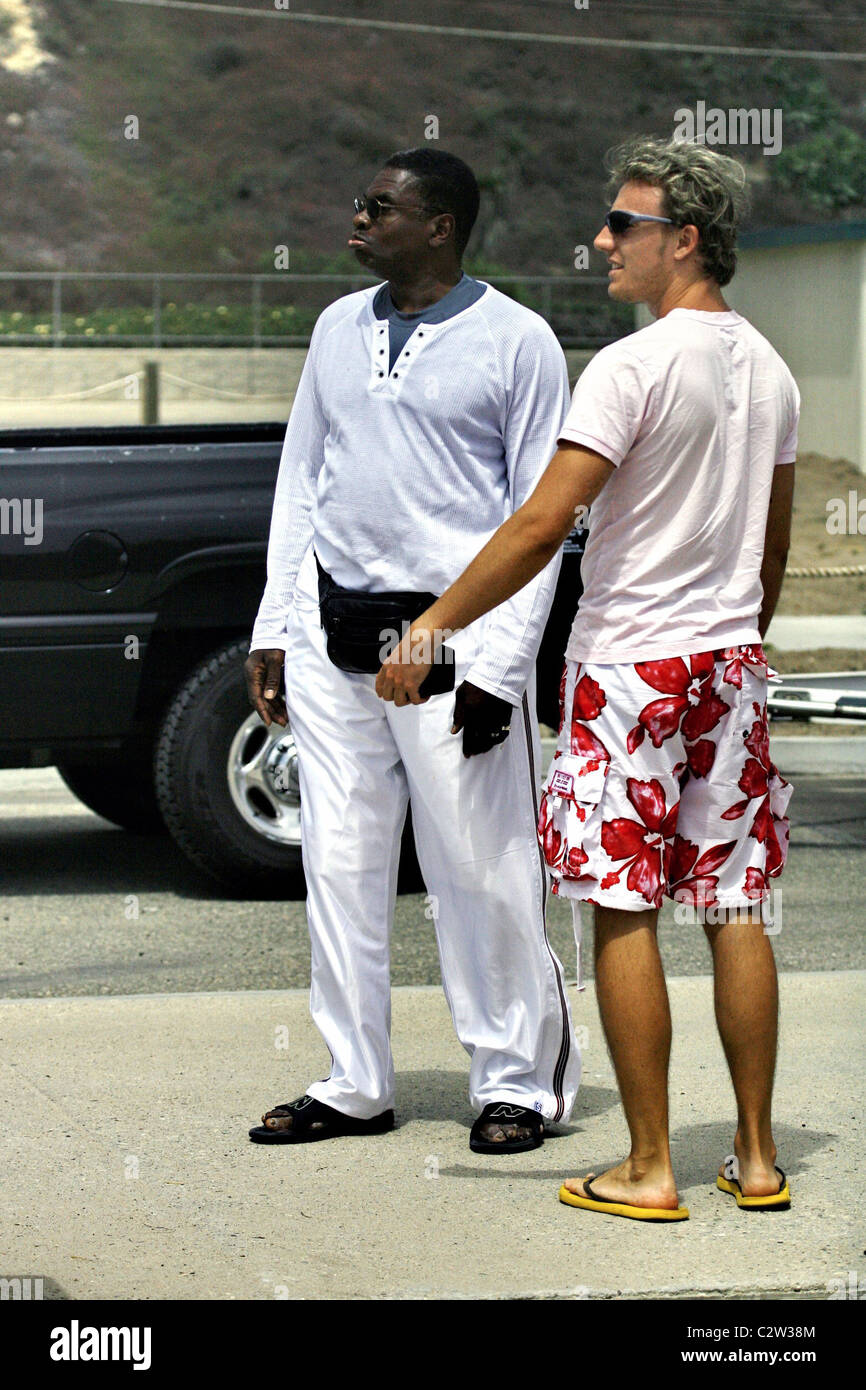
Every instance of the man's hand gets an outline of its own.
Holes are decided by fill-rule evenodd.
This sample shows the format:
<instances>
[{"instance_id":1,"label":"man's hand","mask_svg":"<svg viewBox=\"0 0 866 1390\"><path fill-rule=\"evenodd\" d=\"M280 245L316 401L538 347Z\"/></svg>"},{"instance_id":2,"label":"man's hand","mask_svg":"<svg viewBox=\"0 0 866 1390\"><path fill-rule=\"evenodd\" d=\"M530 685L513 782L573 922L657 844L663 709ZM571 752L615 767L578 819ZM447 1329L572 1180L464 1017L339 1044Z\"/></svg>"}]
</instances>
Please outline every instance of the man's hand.
<instances>
[{"instance_id":1,"label":"man's hand","mask_svg":"<svg viewBox=\"0 0 866 1390\"><path fill-rule=\"evenodd\" d=\"M394 702L399 708L409 704L424 704L429 697L421 697L418 692L420 686L432 669L434 650L434 633L419 625L427 615L422 615L422 619L407 632L399 644L395 646L383 663L376 677L375 691L382 700Z\"/></svg>"},{"instance_id":2,"label":"man's hand","mask_svg":"<svg viewBox=\"0 0 866 1390\"><path fill-rule=\"evenodd\" d=\"M250 653L244 665L244 670L249 700L267 727L273 722L284 728L288 723L287 710L283 696L285 651L278 649L256 650Z\"/></svg>"},{"instance_id":3,"label":"man's hand","mask_svg":"<svg viewBox=\"0 0 866 1390\"><path fill-rule=\"evenodd\" d=\"M479 688L465 680L457 689L453 721L451 732L456 733L463 729L463 754L466 758L488 751L508 737L513 708L511 704Z\"/></svg>"}]
</instances>

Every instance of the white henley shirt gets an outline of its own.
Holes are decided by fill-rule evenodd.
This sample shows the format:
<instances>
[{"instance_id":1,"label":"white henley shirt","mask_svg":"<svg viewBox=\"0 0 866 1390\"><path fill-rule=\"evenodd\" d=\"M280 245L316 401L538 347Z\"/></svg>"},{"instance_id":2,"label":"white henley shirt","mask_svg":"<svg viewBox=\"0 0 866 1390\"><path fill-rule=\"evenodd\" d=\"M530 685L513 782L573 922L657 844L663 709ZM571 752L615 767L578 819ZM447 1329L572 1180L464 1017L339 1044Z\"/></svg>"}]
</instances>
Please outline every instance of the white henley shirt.
<instances>
[{"instance_id":1,"label":"white henley shirt","mask_svg":"<svg viewBox=\"0 0 866 1390\"><path fill-rule=\"evenodd\" d=\"M527 499L553 455L569 401L566 362L554 333L542 318L488 285L478 301L443 322L419 325L388 372L388 322L375 317L371 304L379 285L345 296L324 309L315 326L285 437L276 488L268 551L267 582L253 631L251 649L283 648L298 567L312 541L323 566L341 586L364 591L417 590L441 594L460 574L507 517ZM559 553L538 577L486 618L482 652L468 676L474 685L517 705L530 678L553 596L560 560Z\"/></svg>"}]
</instances>

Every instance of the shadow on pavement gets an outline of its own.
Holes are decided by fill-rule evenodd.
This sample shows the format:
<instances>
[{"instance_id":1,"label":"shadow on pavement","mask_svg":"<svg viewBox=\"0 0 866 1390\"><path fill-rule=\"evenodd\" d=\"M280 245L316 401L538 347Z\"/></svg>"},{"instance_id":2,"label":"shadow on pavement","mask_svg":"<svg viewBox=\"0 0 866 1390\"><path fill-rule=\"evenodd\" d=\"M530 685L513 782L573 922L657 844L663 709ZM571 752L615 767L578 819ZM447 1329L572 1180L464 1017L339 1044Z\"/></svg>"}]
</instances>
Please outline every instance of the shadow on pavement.
<instances>
[{"instance_id":1,"label":"shadow on pavement","mask_svg":"<svg viewBox=\"0 0 866 1390\"><path fill-rule=\"evenodd\" d=\"M396 1109L398 1128L416 1121L441 1121L451 1119L463 1126L468 1133L475 1117L469 1106L467 1093L468 1073L431 1070L398 1072L396 1082ZM616 1089L585 1085L581 1086L575 1111L570 1123L556 1126L559 1132L548 1137L555 1139L579 1133L581 1120L603 1113L619 1102Z\"/></svg>"}]
</instances>

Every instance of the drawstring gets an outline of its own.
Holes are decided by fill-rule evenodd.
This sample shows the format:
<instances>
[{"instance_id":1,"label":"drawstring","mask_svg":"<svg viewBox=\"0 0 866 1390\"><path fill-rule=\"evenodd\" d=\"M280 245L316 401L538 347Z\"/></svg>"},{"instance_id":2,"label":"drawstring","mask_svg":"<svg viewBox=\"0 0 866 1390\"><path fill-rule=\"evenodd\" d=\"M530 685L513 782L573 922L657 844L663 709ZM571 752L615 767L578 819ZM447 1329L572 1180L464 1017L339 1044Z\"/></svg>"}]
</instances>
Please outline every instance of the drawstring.
<instances>
[{"instance_id":1,"label":"drawstring","mask_svg":"<svg viewBox=\"0 0 866 1390\"><path fill-rule=\"evenodd\" d=\"M583 976L583 967L582 950L583 938L581 908L581 904L579 900L571 898L574 934L576 949L576 960L577 964L576 981L578 991L582 991L586 988Z\"/></svg>"}]
</instances>

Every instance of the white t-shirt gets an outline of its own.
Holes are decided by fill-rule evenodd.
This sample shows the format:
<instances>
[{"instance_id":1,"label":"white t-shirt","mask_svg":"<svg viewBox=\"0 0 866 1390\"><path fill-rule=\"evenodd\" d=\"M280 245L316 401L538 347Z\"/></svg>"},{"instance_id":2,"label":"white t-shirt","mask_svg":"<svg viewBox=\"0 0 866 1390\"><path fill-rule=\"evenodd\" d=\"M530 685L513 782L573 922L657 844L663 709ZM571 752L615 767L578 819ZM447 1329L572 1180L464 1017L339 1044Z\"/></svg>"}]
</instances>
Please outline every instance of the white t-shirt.
<instances>
[{"instance_id":1,"label":"white t-shirt","mask_svg":"<svg viewBox=\"0 0 866 1390\"><path fill-rule=\"evenodd\" d=\"M760 641L757 620L763 597L760 575L773 467L795 460L800 396L790 371L766 339L738 313L676 309L651 325L601 350L581 374L559 439L587 446L608 458L617 467L592 505L582 574L584 589L565 654L571 659L602 664L629 663Z\"/></svg>"}]
</instances>

